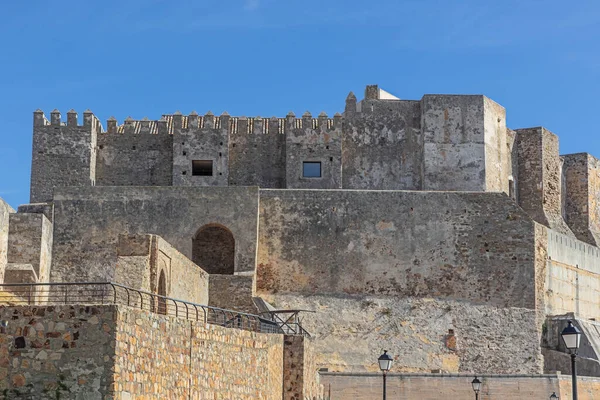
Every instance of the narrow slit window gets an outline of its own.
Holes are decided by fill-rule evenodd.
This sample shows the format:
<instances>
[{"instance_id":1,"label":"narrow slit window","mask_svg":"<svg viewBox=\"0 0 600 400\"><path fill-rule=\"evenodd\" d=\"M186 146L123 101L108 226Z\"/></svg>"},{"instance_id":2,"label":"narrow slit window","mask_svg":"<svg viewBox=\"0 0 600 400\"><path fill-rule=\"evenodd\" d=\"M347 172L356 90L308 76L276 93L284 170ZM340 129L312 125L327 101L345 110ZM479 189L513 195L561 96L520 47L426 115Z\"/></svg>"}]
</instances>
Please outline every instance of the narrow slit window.
<instances>
[{"instance_id":1,"label":"narrow slit window","mask_svg":"<svg viewBox=\"0 0 600 400\"><path fill-rule=\"evenodd\" d=\"M213 176L213 160L192 160L192 176Z\"/></svg>"},{"instance_id":2,"label":"narrow slit window","mask_svg":"<svg viewBox=\"0 0 600 400\"><path fill-rule=\"evenodd\" d=\"M319 178L322 176L321 173L321 162L303 162L303 177L308 178Z\"/></svg>"}]
</instances>

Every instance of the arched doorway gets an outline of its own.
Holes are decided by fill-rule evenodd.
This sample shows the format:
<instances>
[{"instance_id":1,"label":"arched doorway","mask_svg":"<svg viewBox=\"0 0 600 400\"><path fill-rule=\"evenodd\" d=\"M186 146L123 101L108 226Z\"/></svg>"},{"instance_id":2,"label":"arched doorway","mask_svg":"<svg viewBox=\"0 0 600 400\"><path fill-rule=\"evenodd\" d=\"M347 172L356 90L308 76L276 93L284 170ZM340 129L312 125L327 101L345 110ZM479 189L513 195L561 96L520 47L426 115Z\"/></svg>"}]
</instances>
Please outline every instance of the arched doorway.
<instances>
[{"instance_id":1,"label":"arched doorway","mask_svg":"<svg viewBox=\"0 0 600 400\"><path fill-rule=\"evenodd\" d=\"M212 224L203 226L199 229L193 239L192 252L192 261L201 267L210 274L233 274L235 261L235 240L232 233L226 228L220 225Z\"/></svg>"},{"instance_id":2,"label":"arched doorway","mask_svg":"<svg viewBox=\"0 0 600 400\"><path fill-rule=\"evenodd\" d=\"M166 296L166 280L164 270L161 270L158 283L158 295L161 296ZM167 306L166 299L162 297L158 297L158 313L163 314L167 314Z\"/></svg>"}]
</instances>

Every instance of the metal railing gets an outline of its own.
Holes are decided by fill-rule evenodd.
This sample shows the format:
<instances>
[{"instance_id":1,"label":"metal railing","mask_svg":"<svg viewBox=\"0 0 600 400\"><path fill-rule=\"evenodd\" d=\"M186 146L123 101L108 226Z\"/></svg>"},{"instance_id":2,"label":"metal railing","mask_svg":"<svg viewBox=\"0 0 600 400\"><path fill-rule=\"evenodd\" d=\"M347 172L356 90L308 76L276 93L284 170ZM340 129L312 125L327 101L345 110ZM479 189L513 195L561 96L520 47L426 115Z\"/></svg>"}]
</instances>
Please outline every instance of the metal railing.
<instances>
[{"instance_id":1,"label":"metal railing","mask_svg":"<svg viewBox=\"0 0 600 400\"><path fill-rule=\"evenodd\" d=\"M281 326L276 322L260 316L193 303L164 296L132 288L114 282L78 282L66 283L40 283L0 284L0 304L9 305L107 305L112 304L123 305L159 314L183 318L226 327L265 333L285 333Z\"/></svg>"}]
</instances>

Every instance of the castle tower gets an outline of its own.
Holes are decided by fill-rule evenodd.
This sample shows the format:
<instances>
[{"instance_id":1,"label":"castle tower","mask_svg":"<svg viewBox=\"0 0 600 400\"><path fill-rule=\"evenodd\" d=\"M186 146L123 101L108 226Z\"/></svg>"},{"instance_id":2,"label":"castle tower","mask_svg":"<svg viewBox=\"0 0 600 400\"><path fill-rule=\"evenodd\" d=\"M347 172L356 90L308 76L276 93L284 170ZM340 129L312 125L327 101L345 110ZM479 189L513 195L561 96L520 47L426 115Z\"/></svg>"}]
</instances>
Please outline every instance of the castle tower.
<instances>
[{"instance_id":1,"label":"castle tower","mask_svg":"<svg viewBox=\"0 0 600 400\"><path fill-rule=\"evenodd\" d=\"M34 114L33 145L30 197L31 203L52 201L54 187L93 186L95 182L95 168L96 160L95 151L97 134L102 131L101 124L91 111L85 110L83 125L78 125L77 114L74 110L68 111L67 124L61 123L61 113L57 110L52 111L50 121L47 120L41 110L36 110Z\"/></svg>"}]
</instances>

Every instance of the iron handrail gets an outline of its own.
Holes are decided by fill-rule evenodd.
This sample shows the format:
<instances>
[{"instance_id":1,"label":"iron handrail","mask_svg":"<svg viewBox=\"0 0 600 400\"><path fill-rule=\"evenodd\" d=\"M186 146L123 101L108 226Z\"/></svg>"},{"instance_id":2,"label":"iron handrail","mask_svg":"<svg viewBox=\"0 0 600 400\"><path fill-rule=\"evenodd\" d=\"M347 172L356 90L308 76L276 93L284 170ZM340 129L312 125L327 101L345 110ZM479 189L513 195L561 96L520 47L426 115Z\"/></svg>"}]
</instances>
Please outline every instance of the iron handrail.
<instances>
[{"instance_id":1,"label":"iron handrail","mask_svg":"<svg viewBox=\"0 0 600 400\"><path fill-rule=\"evenodd\" d=\"M17 305L21 304L36 305L79 304L88 304L98 302L99 298L101 304L118 304L151 311L155 313L184 318L222 326L266 333L288 333L276 322L256 315L195 303L160 295L113 282L101 281L93 281L91 282L32 283L0 284L0 302ZM20 296L27 292L27 299L14 298ZM195 309L195 315L190 315L191 306ZM111 296L107 296L106 289L113 291ZM202 316L197 310L202 309Z\"/></svg>"}]
</instances>

